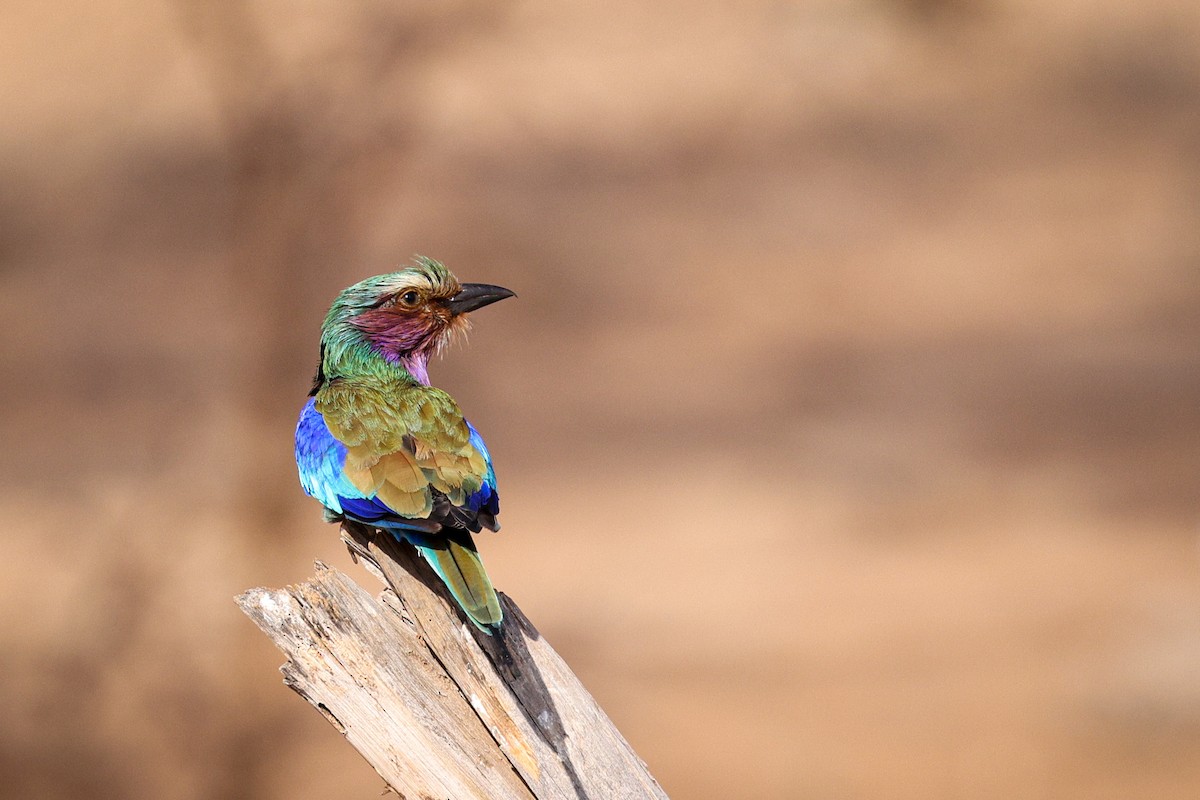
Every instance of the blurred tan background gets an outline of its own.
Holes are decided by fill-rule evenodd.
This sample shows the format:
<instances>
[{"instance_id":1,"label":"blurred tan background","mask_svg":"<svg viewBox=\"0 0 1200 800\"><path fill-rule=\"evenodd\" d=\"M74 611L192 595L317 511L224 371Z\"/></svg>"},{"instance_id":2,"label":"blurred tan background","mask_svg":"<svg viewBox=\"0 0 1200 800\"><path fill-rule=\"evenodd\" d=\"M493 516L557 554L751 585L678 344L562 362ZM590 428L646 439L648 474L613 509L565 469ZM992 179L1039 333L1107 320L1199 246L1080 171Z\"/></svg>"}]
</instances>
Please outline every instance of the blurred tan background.
<instances>
[{"instance_id":1,"label":"blurred tan background","mask_svg":"<svg viewBox=\"0 0 1200 800\"><path fill-rule=\"evenodd\" d=\"M0 506L5 522L0 641L0 787L11 798L377 798L383 784L321 717L279 683L280 656L232 604L241 589L303 581L318 557L374 588L296 484L290 438L316 359L319 320L339 288L425 253L443 260L463 278L512 286L521 297L478 314L472 340L433 369L487 437L499 469L505 533L481 541L491 572L573 665L668 790L678 798L1179 798L1200 796L1200 10L1193 1L815 0L804 2L172 2L7 2L0 11L0 364L4 377Z\"/></svg>"}]
</instances>

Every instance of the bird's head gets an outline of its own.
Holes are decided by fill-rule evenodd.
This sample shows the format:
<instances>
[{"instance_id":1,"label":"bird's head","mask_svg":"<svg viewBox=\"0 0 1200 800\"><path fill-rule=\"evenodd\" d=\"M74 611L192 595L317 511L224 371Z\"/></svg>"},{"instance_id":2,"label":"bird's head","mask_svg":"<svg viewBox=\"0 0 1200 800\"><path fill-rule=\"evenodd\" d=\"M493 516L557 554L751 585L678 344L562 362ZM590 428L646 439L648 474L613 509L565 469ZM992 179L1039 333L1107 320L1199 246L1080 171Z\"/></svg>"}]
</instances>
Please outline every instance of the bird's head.
<instances>
[{"instance_id":1,"label":"bird's head","mask_svg":"<svg viewBox=\"0 0 1200 800\"><path fill-rule=\"evenodd\" d=\"M323 345L327 347L355 340L364 341L373 350L387 359L423 373L428 358L469 327L466 314L515 294L506 288L487 284L461 283L441 262L418 256L413 265L396 272L372 277L346 288L334 302L324 323Z\"/></svg>"}]
</instances>

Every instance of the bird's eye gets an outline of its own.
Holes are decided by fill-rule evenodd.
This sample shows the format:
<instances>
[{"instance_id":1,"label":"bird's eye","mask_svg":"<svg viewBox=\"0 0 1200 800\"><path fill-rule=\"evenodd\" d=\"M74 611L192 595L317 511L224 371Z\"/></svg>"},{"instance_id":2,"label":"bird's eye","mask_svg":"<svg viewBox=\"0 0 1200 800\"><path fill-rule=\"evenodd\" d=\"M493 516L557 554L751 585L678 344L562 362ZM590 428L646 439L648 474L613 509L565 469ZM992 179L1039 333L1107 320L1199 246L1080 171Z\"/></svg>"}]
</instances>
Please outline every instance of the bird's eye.
<instances>
[{"instance_id":1,"label":"bird's eye","mask_svg":"<svg viewBox=\"0 0 1200 800\"><path fill-rule=\"evenodd\" d=\"M415 290L408 290L399 296L399 300L402 305L408 307L415 307L419 302L421 298L420 293Z\"/></svg>"}]
</instances>

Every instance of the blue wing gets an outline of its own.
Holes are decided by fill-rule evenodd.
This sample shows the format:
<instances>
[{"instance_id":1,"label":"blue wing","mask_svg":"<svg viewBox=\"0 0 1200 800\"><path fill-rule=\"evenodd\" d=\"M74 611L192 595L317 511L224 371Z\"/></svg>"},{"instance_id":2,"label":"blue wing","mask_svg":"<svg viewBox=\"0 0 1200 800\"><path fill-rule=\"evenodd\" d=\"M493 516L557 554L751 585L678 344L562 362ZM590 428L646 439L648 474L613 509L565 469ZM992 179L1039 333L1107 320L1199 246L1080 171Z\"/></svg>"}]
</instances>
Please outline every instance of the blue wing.
<instances>
[{"instance_id":1,"label":"blue wing","mask_svg":"<svg viewBox=\"0 0 1200 800\"><path fill-rule=\"evenodd\" d=\"M468 508L472 511L482 511L494 517L499 514L499 497L497 491L497 483L491 456L482 437L469 421L465 421L469 430L469 441L472 446L483 455L487 465L487 470L485 478L479 490L468 497Z\"/></svg>"},{"instance_id":2,"label":"blue wing","mask_svg":"<svg viewBox=\"0 0 1200 800\"><path fill-rule=\"evenodd\" d=\"M428 519L412 519L399 515L376 497L365 494L348 480L343 470L347 454L347 448L333 436L320 413L315 407L315 398L310 398L302 409L296 430L295 455L301 484L305 492L319 501L330 511L379 527L433 533L445 526L477 531L482 527L498 530L495 518L499 511L499 499L491 457L481 436L468 421L470 442L483 456L487 464L487 474L478 491L468 497L465 507L454 506L444 494L436 493L433 512Z\"/></svg>"}]
</instances>

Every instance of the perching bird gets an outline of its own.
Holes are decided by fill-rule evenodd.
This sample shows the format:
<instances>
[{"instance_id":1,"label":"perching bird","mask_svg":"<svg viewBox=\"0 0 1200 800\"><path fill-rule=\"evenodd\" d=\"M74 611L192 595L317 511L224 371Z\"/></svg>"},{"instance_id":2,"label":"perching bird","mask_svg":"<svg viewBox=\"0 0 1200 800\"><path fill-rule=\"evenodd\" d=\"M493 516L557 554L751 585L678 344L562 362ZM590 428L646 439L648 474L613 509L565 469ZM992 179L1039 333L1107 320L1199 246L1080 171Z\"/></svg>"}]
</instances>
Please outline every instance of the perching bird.
<instances>
[{"instance_id":1,"label":"perching bird","mask_svg":"<svg viewBox=\"0 0 1200 800\"><path fill-rule=\"evenodd\" d=\"M472 622L488 633L500 625L503 612L470 534L485 528L496 531L499 506L494 469L485 442L447 393L429 385L428 360L468 326L466 313L514 295L511 290L487 284L461 283L439 262L419 256L412 267L366 279L342 291L333 304L322 326L320 358L310 398L301 411L296 433L295 453L302 489L325 505L327 521L353 520L413 543L435 570Z\"/></svg>"}]
</instances>

